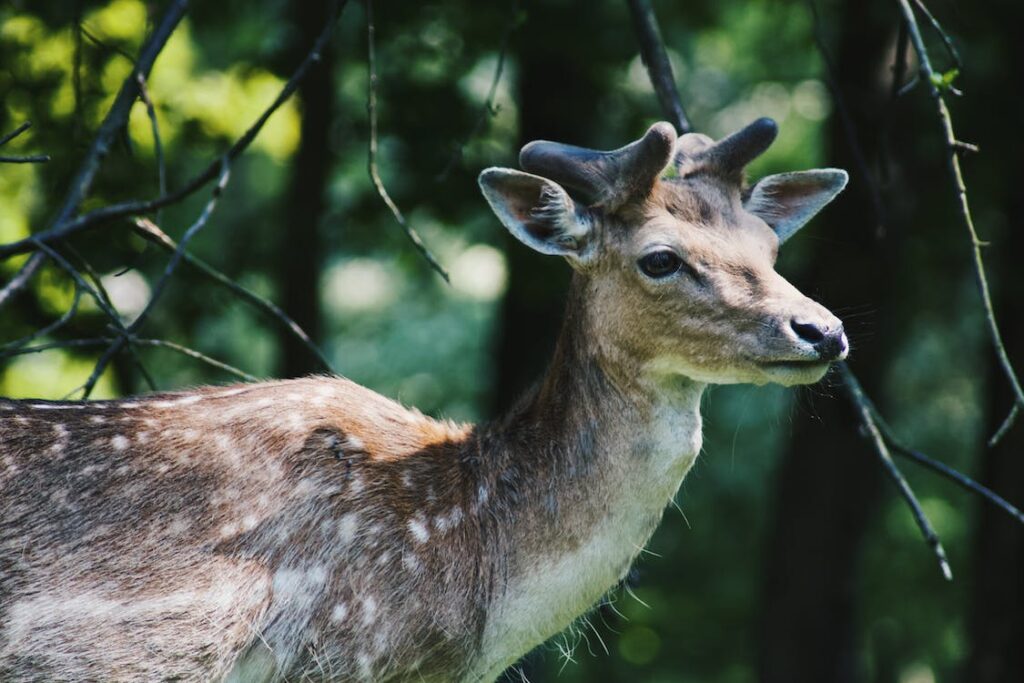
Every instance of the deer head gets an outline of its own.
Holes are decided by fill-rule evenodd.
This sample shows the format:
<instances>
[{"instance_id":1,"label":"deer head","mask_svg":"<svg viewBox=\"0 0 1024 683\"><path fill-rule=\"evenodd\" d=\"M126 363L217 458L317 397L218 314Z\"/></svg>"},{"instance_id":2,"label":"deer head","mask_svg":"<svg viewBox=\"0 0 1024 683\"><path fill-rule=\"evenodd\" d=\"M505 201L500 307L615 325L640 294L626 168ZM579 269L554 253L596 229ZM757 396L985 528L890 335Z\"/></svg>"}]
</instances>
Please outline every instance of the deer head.
<instances>
[{"instance_id":1,"label":"deer head","mask_svg":"<svg viewBox=\"0 0 1024 683\"><path fill-rule=\"evenodd\" d=\"M680 375L706 383L775 382L789 385L818 381L832 362L845 358L849 347L840 320L796 289L774 270L778 247L845 188L847 173L833 168L771 175L745 188L743 168L769 146L778 132L774 120L763 118L716 142L704 135L691 133L678 138L670 123L655 123L640 140L608 153L540 140L524 146L519 157L524 171L489 167L478 178L482 191L497 216L516 238L540 253L563 256L575 270L587 340L596 356L609 363L654 376Z\"/></svg>"}]
</instances>

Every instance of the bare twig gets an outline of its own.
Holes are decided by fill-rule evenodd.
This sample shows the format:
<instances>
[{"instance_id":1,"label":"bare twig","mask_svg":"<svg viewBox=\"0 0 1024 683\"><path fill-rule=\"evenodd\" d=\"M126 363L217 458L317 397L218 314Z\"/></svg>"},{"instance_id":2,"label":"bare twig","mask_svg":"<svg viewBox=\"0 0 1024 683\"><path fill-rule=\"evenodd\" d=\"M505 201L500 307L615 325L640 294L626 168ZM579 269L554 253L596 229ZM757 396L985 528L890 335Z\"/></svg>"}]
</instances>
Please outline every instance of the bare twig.
<instances>
[{"instance_id":1,"label":"bare twig","mask_svg":"<svg viewBox=\"0 0 1024 683\"><path fill-rule=\"evenodd\" d=\"M56 222L52 228L36 234L34 239L47 243L66 238L71 235L121 217L148 213L169 205L175 204L190 196L218 177L223 159L231 162L248 148L272 114L292 95L313 64L319 62L321 53L335 27L342 8L347 4L347 0L332 3L331 15L310 51L283 87L275 99L242 136L237 139L229 149L179 189L150 200L135 200L102 207L77 217ZM33 240L25 239L0 246L0 258L19 253L34 251ZM4 303L3 292L0 292L0 307Z\"/></svg>"},{"instance_id":2,"label":"bare twig","mask_svg":"<svg viewBox=\"0 0 1024 683\"><path fill-rule=\"evenodd\" d=\"M0 137L0 146L4 145L16 138L26 131L31 128L32 124L31 121L25 121L12 131Z\"/></svg>"},{"instance_id":3,"label":"bare twig","mask_svg":"<svg viewBox=\"0 0 1024 683\"><path fill-rule=\"evenodd\" d=\"M937 115L943 131L947 154L947 161L958 204L961 221L969 236L971 244L976 282L979 289L992 343L998 360L1015 396L1015 401L1005 422L989 441L989 445L995 445L1010 428L1024 403L1024 390L1008 356L996 319L981 251L983 244L977 233L968 201L966 189L957 153L957 140L953 127L951 116L941 92L936 84L935 74L916 19L908 0L898 0L907 26L911 41L917 54L922 80L926 82L937 109Z\"/></svg>"},{"instance_id":4,"label":"bare twig","mask_svg":"<svg viewBox=\"0 0 1024 683\"><path fill-rule=\"evenodd\" d=\"M191 348L167 340L140 338L133 338L132 342L141 346L147 346L168 349L202 362L236 376L244 380L253 382L258 381L257 377L221 361L217 360Z\"/></svg>"},{"instance_id":5,"label":"bare twig","mask_svg":"<svg viewBox=\"0 0 1024 683\"><path fill-rule=\"evenodd\" d=\"M367 100L367 107L370 123L370 132L368 148L368 171L373 184L378 194L416 249L427 262L446 282L450 282L449 275L426 246L420 236L407 221L388 193L379 174L377 163L378 140L377 129L377 100L376 95L377 81L373 0L366 0L369 80Z\"/></svg>"},{"instance_id":6,"label":"bare twig","mask_svg":"<svg viewBox=\"0 0 1024 683\"><path fill-rule=\"evenodd\" d=\"M112 339L105 337L99 337L95 338L88 338L68 340L63 340L39 344L32 346L23 347L5 354L7 356L13 356L26 355L44 352L49 350L69 348L86 348L96 346L101 346L109 343Z\"/></svg>"},{"instance_id":7,"label":"bare twig","mask_svg":"<svg viewBox=\"0 0 1024 683\"><path fill-rule=\"evenodd\" d=\"M670 62L660 32L657 20L649 0L628 0L638 40L640 44L641 57L663 110L680 134L690 132L692 127L684 111Z\"/></svg>"},{"instance_id":8,"label":"bare twig","mask_svg":"<svg viewBox=\"0 0 1024 683\"><path fill-rule=\"evenodd\" d=\"M939 35L947 52L957 68L962 68L962 60L959 53L952 40L941 24L924 4L922 0L914 0L915 4L928 21L933 28Z\"/></svg>"},{"instance_id":9,"label":"bare twig","mask_svg":"<svg viewBox=\"0 0 1024 683\"><path fill-rule=\"evenodd\" d=\"M271 317L292 334L317 358L325 370L336 374L332 364L304 330L281 309L275 304L241 285L186 250L182 250L182 261L210 279L229 290L238 297ZM174 252L178 250L178 245L155 224L144 218L136 218L134 222L138 233L153 243L168 251Z\"/></svg>"},{"instance_id":10,"label":"bare twig","mask_svg":"<svg viewBox=\"0 0 1024 683\"><path fill-rule=\"evenodd\" d=\"M48 245L40 243L38 246L40 254L44 254L51 259L72 278L78 290L89 294L111 322L111 326L117 330L123 339L127 334L127 330L120 319L119 315L112 305L107 297L87 282L78 270L58 252ZM142 364L140 359L135 355L134 347L128 346L134 362L150 385L154 385L153 380ZM98 374L93 383L98 379Z\"/></svg>"},{"instance_id":11,"label":"bare twig","mask_svg":"<svg viewBox=\"0 0 1024 683\"><path fill-rule=\"evenodd\" d=\"M197 360L216 368L227 372L247 381L258 381L258 378L224 362L217 360L191 348L166 340L142 338L132 338L131 343L140 346L168 349ZM109 345L116 340L111 337L97 337L50 342L22 348L15 351L9 355L22 355L33 354L55 349L96 347Z\"/></svg>"},{"instance_id":12,"label":"bare twig","mask_svg":"<svg viewBox=\"0 0 1024 683\"><path fill-rule=\"evenodd\" d=\"M501 40L496 66L485 101L474 124L469 133L456 147L444 168L434 179L438 182L445 181L458 164L462 162L465 149L469 142L483 131L487 122L499 113L501 107L495 104L496 95L503 73L511 37L519 24L519 17L520 7L519 0L512 0L509 20Z\"/></svg>"},{"instance_id":13,"label":"bare twig","mask_svg":"<svg viewBox=\"0 0 1024 683\"><path fill-rule=\"evenodd\" d=\"M44 154L42 155L18 156L0 156L0 163L41 163L50 161L51 157ZM13 131L1 137L0 138L0 146L2 146L20 135L31 127L31 121L25 121Z\"/></svg>"},{"instance_id":14,"label":"bare twig","mask_svg":"<svg viewBox=\"0 0 1024 683\"><path fill-rule=\"evenodd\" d=\"M968 491L978 494L986 500L1000 508L1020 523L1024 524L1024 514L1016 507L994 492L966 475L939 461L903 444L895 435L892 429L884 420L875 406L868 401L868 405L880 432L888 445L897 453L942 476Z\"/></svg>"},{"instance_id":15,"label":"bare twig","mask_svg":"<svg viewBox=\"0 0 1024 683\"><path fill-rule=\"evenodd\" d=\"M142 74L137 72L137 80L141 99L145 105L150 122L158 173L158 188L161 196L167 194L166 170L163 149L155 107L148 91L146 77ZM161 212L157 210L157 221L160 222Z\"/></svg>"},{"instance_id":16,"label":"bare twig","mask_svg":"<svg viewBox=\"0 0 1024 683\"><path fill-rule=\"evenodd\" d=\"M80 27L80 33L95 45L103 49L111 51L123 57L133 64L136 62L135 57L120 47L113 45L97 36L83 24Z\"/></svg>"},{"instance_id":17,"label":"bare twig","mask_svg":"<svg viewBox=\"0 0 1024 683\"><path fill-rule=\"evenodd\" d=\"M844 387L851 396L865 434L870 441L886 472L893 481L904 500L910 508L914 518L926 542L935 555L943 575L948 580L952 580L953 576L945 551L938 536L923 510L908 482L894 462L884 438L873 416L869 401L855 376L844 362L839 364L839 369L844 381Z\"/></svg>"},{"instance_id":18,"label":"bare twig","mask_svg":"<svg viewBox=\"0 0 1024 683\"><path fill-rule=\"evenodd\" d=\"M72 183L63 203L48 232L61 227L78 208L90 189L96 174L118 133L125 124L138 91L134 74L130 74L123 83ZM171 0L164 15L141 49L134 73L148 74L157 57L185 13L188 0ZM0 290L0 308L26 286L47 258L37 251L22 267L12 280ZM35 249L31 247L20 251L0 251L0 258ZM31 246L32 241L20 241Z\"/></svg>"},{"instance_id":19,"label":"bare twig","mask_svg":"<svg viewBox=\"0 0 1024 683\"><path fill-rule=\"evenodd\" d=\"M18 156L0 156L0 163L12 163L16 164L21 163L44 163L51 160L50 155L42 155Z\"/></svg>"},{"instance_id":20,"label":"bare twig","mask_svg":"<svg viewBox=\"0 0 1024 683\"><path fill-rule=\"evenodd\" d=\"M83 399L88 397L102 373L113 358L135 335L157 303L181 260L185 248L190 240L205 226L213 212L230 175L226 158L222 163L222 170L217 184L212 192L212 196L195 222L187 229L167 265L162 275L153 288L149 301L140 313L127 328L123 334L117 337L98 359L89 377L83 387Z\"/></svg>"},{"instance_id":21,"label":"bare twig","mask_svg":"<svg viewBox=\"0 0 1024 683\"><path fill-rule=\"evenodd\" d=\"M0 359L15 355L14 353L36 339L50 334L58 330L74 317L77 312L80 303L83 289L76 283L72 303L67 310L55 321L21 338L0 345Z\"/></svg>"}]
</instances>

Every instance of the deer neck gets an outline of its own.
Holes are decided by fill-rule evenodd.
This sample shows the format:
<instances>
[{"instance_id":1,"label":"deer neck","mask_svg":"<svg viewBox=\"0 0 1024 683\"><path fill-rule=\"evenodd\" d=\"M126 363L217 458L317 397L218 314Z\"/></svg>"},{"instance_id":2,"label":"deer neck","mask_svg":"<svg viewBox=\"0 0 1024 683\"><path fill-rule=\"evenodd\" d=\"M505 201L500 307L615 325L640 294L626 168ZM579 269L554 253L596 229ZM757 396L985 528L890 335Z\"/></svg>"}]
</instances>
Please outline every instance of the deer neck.
<instances>
[{"instance_id":1,"label":"deer neck","mask_svg":"<svg viewBox=\"0 0 1024 683\"><path fill-rule=\"evenodd\" d=\"M493 455L489 462L493 469L479 489L493 495L489 507L495 526L498 556L492 615L488 618L483 641L484 658L493 660L495 669L510 665L510 660L561 630L592 606L627 573L634 558L643 548L701 448L700 399L704 385L683 377L646 374L640 366L606 354L586 340L586 312L581 305L578 282L573 288L554 360L542 382L501 421L482 433L482 450Z\"/></svg>"}]
</instances>

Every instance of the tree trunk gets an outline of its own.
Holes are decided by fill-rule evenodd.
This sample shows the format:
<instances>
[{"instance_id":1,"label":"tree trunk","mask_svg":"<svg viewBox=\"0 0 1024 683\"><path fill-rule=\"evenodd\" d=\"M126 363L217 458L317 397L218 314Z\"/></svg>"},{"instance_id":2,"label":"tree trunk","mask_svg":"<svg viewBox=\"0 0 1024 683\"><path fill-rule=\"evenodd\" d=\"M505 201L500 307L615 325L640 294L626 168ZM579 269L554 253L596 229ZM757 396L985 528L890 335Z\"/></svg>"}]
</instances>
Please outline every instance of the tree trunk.
<instances>
[{"instance_id":1,"label":"tree trunk","mask_svg":"<svg viewBox=\"0 0 1024 683\"><path fill-rule=\"evenodd\" d=\"M970 650L965 681L972 683L1015 683L1024 680L1024 528L1001 511L980 500L974 544L974 581L969 626ZM986 142L983 164L996 164L1010 179L997 206L1006 206L1010 222L985 253L996 295L995 306L1007 351L1018 373L1024 368L1024 283L1019 275L1020 255L1024 253L1024 233L1018 219L1024 214L1024 201L1014 174L1019 163L1018 148L1002 149ZM1019 40L1010 42L1004 69L986 85L988 92L971 94L992 117L989 140L1015 138L1024 109L1017 94L1005 86L1024 77L1024 47ZM981 465L980 480L1019 508L1024 507L1024 415L996 448L986 450ZM991 360L988 435L997 429L1013 400L1011 390L993 354ZM1001 3L992 13L990 30L1015 23L1020 12L1016 3ZM983 239L992 231L984 226Z\"/></svg>"},{"instance_id":2,"label":"tree trunk","mask_svg":"<svg viewBox=\"0 0 1024 683\"><path fill-rule=\"evenodd\" d=\"M279 272L282 308L316 341L320 339L322 325L319 303L319 279L322 263L322 243L320 237L319 223L325 208L325 192L331 165L328 138L333 109L333 76L334 52L329 43L322 54L320 62L311 69L299 88L301 107L301 142L293 164L286 213L282 226L281 260ZM298 30L292 56L293 63L303 58L327 21L328 2L293 2L293 20ZM301 342L288 332L279 332L280 352L278 377L297 377L323 370L318 361Z\"/></svg>"},{"instance_id":3,"label":"tree trunk","mask_svg":"<svg viewBox=\"0 0 1024 683\"><path fill-rule=\"evenodd\" d=\"M791 446L783 457L776 486L774 520L767 537L759 644L759 679L765 683L848 682L863 679L858 657L857 603L859 559L865 530L876 504L881 470L869 444L859 435L852 408L841 393L833 390L831 398L815 398L813 410L797 408ZM851 185L815 226L820 238L800 246L812 249L811 266L795 283L803 291L812 292L834 311L865 302L885 302L896 260L893 227L879 228L870 192L851 152L852 148L837 110L830 127L831 164L851 171ZM835 60L835 79L849 111L864 156L872 167L878 156L880 126L889 84L883 81L894 19L879 20L862 2L847 0L844 7L839 49ZM882 304L874 321L876 336L861 343L856 328L848 325L854 352L850 363L870 395L877 396L885 366L881 351L894 324L891 309Z\"/></svg>"}]
</instances>

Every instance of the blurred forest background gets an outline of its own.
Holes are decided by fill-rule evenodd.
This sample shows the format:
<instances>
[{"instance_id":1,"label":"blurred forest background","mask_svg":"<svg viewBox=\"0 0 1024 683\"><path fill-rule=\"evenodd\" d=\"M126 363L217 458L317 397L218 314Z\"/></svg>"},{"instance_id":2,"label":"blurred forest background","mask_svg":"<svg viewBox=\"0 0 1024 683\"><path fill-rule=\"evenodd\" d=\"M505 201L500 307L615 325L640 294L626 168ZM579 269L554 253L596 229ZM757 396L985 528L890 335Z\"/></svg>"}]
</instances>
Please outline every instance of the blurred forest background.
<instances>
[{"instance_id":1,"label":"blurred forest background","mask_svg":"<svg viewBox=\"0 0 1024 683\"><path fill-rule=\"evenodd\" d=\"M541 137L598 148L618 148L662 116L639 53L625 0L379 1L375 9L380 173L391 195L451 277L446 284L414 249L367 177L367 6L349 1L321 60L231 168L230 183L190 253L281 307L312 335L338 372L436 416L475 420L492 417L543 369L556 334L569 268L509 239L478 193L475 175L489 165L515 166L520 145ZM834 377L804 389L719 387L707 395L705 451L677 497L683 516L671 509L629 581L635 598L622 590L565 641L576 647L569 663L551 643L525 660L524 673L532 681L646 681L662 683L1024 681L1024 529L988 504L909 464L904 468L947 549L957 579L945 582L902 500L895 496ZM752 177L822 165L850 169L850 189L784 249L779 271L844 318L853 343L852 367L902 440L986 483L1018 506L1024 504L1024 424L1018 424L995 449L985 445L1014 400L993 356L972 271L969 238L959 222L935 108L923 83L900 94L917 70L912 55L899 67L900 10L896 0L666 0L653 2L684 103L696 129L717 137L764 115L780 122L780 139L750 169ZM167 1L0 1L0 135L32 121L0 154L50 154L46 164L0 164L0 245L49 226L149 30ZM170 190L180 186L225 151L268 106L322 29L328 12L320 1L194 2L158 57L148 80ZM959 135L981 150L962 159L1007 348L1018 366L1024 366L1024 195L1020 190L1024 5L1015 0L978 3L932 0L928 6L951 34L963 61L948 97ZM324 371L316 358L271 318L183 263L139 333L185 345L262 378ZM70 239L60 253L83 269L87 263L127 325L142 311L169 257L122 219ZM145 105L139 100L112 147L81 210L160 195L158 155ZM84 384L104 347L72 347L1 358L0 395L60 398ZM0 312L0 346L58 320L75 303L75 283L51 261ZM232 375L165 348L138 348L138 358L159 390L233 380ZM102 374L92 395L96 399L150 390L132 357L122 352ZM85 296L71 321L33 344L105 335L110 320ZM177 241L210 199L207 189L149 216ZM922 18L936 67L952 76L953 60ZM0 260L0 287L15 276L27 256Z\"/></svg>"}]
</instances>

